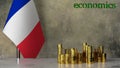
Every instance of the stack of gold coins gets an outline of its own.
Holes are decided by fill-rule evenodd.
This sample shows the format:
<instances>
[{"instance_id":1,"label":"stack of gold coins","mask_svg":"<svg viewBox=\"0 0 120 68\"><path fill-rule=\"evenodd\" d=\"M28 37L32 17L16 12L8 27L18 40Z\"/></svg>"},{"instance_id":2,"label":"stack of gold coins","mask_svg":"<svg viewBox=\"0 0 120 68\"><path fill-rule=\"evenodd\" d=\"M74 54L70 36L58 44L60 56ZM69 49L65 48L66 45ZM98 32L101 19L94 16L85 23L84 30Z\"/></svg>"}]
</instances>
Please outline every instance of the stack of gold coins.
<instances>
[{"instance_id":1,"label":"stack of gold coins","mask_svg":"<svg viewBox=\"0 0 120 68\"><path fill-rule=\"evenodd\" d=\"M82 60L84 63L87 62L87 51L88 49L87 48L88 46L86 42L82 44L83 46L83 51L82 55L83 59Z\"/></svg>"},{"instance_id":2,"label":"stack of gold coins","mask_svg":"<svg viewBox=\"0 0 120 68\"><path fill-rule=\"evenodd\" d=\"M70 64L70 49L65 49L65 64Z\"/></svg>"},{"instance_id":3,"label":"stack of gold coins","mask_svg":"<svg viewBox=\"0 0 120 68\"><path fill-rule=\"evenodd\" d=\"M98 62L98 53L96 49L94 49L94 62Z\"/></svg>"},{"instance_id":4,"label":"stack of gold coins","mask_svg":"<svg viewBox=\"0 0 120 68\"><path fill-rule=\"evenodd\" d=\"M65 55L64 54L60 54L60 64L65 64Z\"/></svg>"},{"instance_id":5,"label":"stack of gold coins","mask_svg":"<svg viewBox=\"0 0 120 68\"><path fill-rule=\"evenodd\" d=\"M84 50L81 55L82 59L82 62L85 63L86 61L86 52Z\"/></svg>"},{"instance_id":6,"label":"stack of gold coins","mask_svg":"<svg viewBox=\"0 0 120 68\"><path fill-rule=\"evenodd\" d=\"M61 64L74 64L72 65L77 64L86 63L90 64L96 62L104 62L102 63L106 62L106 53L104 53L104 47L103 46L99 46L96 50L95 48L93 52L92 51L92 46L88 45L86 44L88 43L83 43L83 49L81 50L83 50L81 54L76 48L66 49L62 48L62 44L58 44L57 48L58 46L58 63Z\"/></svg>"},{"instance_id":7,"label":"stack of gold coins","mask_svg":"<svg viewBox=\"0 0 120 68\"><path fill-rule=\"evenodd\" d=\"M86 52L85 60L86 58L85 62L88 62L88 57L87 59L88 55L88 49L89 45L86 45L86 49L85 54Z\"/></svg>"},{"instance_id":8,"label":"stack of gold coins","mask_svg":"<svg viewBox=\"0 0 120 68\"><path fill-rule=\"evenodd\" d=\"M82 62L82 54L81 53L77 53L77 59L78 57L77 62L79 64L83 63Z\"/></svg>"},{"instance_id":9,"label":"stack of gold coins","mask_svg":"<svg viewBox=\"0 0 120 68\"><path fill-rule=\"evenodd\" d=\"M98 51L98 62L101 62L102 60L102 53L101 55L100 51Z\"/></svg>"},{"instance_id":10,"label":"stack of gold coins","mask_svg":"<svg viewBox=\"0 0 120 68\"><path fill-rule=\"evenodd\" d=\"M76 64L77 62L77 58L76 49L75 48L71 48L70 50L71 52L70 56L71 54L70 58L71 56L71 62L70 60L71 64Z\"/></svg>"},{"instance_id":11,"label":"stack of gold coins","mask_svg":"<svg viewBox=\"0 0 120 68\"><path fill-rule=\"evenodd\" d=\"M57 49L58 47L58 63L61 63L61 56L63 48L62 49L62 44L58 44Z\"/></svg>"},{"instance_id":12,"label":"stack of gold coins","mask_svg":"<svg viewBox=\"0 0 120 68\"><path fill-rule=\"evenodd\" d=\"M93 62L92 55L92 46L88 46L88 52L87 59L87 63L90 64Z\"/></svg>"},{"instance_id":13,"label":"stack of gold coins","mask_svg":"<svg viewBox=\"0 0 120 68\"><path fill-rule=\"evenodd\" d=\"M70 54L66 53L65 56L65 64L70 64Z\"/></svg>"},{"instance_id":14,"label":"stack of gold coins","mask_svg":"<svg viewBox=\"0 0 120 68\"><path fill-rule=\"evenodd\" d=\"M102 62L102 56L103 50L103 46L99 46L97 50L98 52L98 62Z\"/></svg>"},{"instance_id":15,"label":"stack of gold coins","mask_svg":"<svg viewBox=\"0 0 120 68\"><path fill-rule=\"evenodd\" d=\"M98 62L102 62L102 58L98 56Z\"/></svg>"},{"instance_id":16,"label":"stack of gold coins","mask_svg":"<svg viewBox=\"0 0 120 68\"><path fill-rule=\"evenodd\" d=\"M106 62L106 53L103 53L102 56L102 61L103 63Z\"/></svg>"}]
</instances>

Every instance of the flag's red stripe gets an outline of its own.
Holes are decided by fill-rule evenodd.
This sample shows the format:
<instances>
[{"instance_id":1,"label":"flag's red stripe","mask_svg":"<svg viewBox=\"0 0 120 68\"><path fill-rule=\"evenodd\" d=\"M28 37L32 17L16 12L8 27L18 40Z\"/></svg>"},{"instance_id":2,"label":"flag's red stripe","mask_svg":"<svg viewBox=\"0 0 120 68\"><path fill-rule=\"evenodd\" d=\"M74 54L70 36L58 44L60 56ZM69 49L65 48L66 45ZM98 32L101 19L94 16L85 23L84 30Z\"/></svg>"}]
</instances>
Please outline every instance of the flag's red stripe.
<instances>
[{"instance_id":1,"label":"flag's red stripe","mask_svg":"<svg viewBox=\"0 0 120 68\"><path fill-rule=\"evenodd\" d=\"M36 58L40 50L41 49L44 42L44 38L43 34L40 23L39 21L38 23L29 35L17 46L21 52L24 58Z\"/></svg>"}]
</instances>

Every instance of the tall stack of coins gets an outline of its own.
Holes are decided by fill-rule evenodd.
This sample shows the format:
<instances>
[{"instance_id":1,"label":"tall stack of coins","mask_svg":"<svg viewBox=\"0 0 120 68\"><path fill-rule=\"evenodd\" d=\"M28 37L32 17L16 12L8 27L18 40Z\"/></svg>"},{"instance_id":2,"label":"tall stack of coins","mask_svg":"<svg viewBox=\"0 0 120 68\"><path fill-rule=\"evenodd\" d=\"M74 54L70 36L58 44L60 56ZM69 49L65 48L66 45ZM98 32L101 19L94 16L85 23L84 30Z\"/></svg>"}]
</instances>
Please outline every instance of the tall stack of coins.
<instances>
[{"instance_id":1,"label":"tall stack of coins","mask_svg":"<svg viewBox=\"0 0 120 68\"><path fill-rule=\"evenodd\" d=\"M77 52L75 48L72 48L70 49L71 53L71 57L70 55L71 59L71 64L76 64L77 62L77 53L75 52Z\"/></svg>"},{"instance_id":2,"label":"tall stack of coins","mask_svg":"<svg viewBox=\"0 0 120 68\"><path fill-rule=\"evenodd\" d=\"M88 49L89 45L86 45L86 52L85 50L86 54L85 58L86 58L85 62L87 63L88 61Z\"/></svg>"},{"instance_id":3,"label":"tall stack of coins","mask_svg":"<svg viewBox=\"0 0 120 68\"><path fill-rule=\"evenodd\" d=\"M63 51L62 44L58 44L57 49L58 47L58 63L61 63L61 54L64 54L61 52ZM62 55L62 56L63 56L64 55Z\"/></svg>"},{"instance_id":4,"label":"tall stack of coins","mask_svg":"<svg viewBox=\"0 0 120 68\"><path fill-rule=\"evenodd\" d=\"M83 54L82 52L83 56L82 54L83 60L84 63L87 62L87 55L88 47L87 43L83 43Z\"/></svg>"},{"instance_id":5,"label":"tall stack of coins","mask_svg":"<svg viewBox=\"0 0 120 68\"><path fill-rule=\"evenodd\" d=\"M92 55L92 46L88 46L88 50L87 57L87 63L90 64L93 62Z\"/></svg>"},{"instance_id":6,"label":"tall stack of coins","mask_svg":"<svg viewBox=\"0 0 120 68\"><path fill-rule=\"evenodd\" d=\"M77 49L77 48L64 49L62 46L62 44L58 44L57 49L58 47L58 63L61 64L77 64L86 63L90 64L96 62L104 62L102 63L106 62L106 53L104 53L104 47L103 46L99 46L97 49L91 50L94 48L86 43L81 44L83 45L82 51L83 50L81 54Z\"/></svg>"}]
</instances>

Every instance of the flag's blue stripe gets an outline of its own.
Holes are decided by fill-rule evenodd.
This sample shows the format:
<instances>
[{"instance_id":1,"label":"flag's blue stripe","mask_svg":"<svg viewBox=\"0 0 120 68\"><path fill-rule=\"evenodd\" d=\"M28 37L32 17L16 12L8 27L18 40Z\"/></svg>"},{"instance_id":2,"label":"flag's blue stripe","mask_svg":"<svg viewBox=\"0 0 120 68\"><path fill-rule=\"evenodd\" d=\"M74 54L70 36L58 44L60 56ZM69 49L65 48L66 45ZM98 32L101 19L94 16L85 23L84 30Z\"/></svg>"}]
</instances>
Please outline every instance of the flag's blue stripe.
<instances>
[{"instance_id":1,"label":"flag's blue stripe","mask_svg":"<svg viewBox=\"0 0 120 68\"><path fill-rule=\"evenodd\" d=\"M4 26L5 26L11 17L21 8L31 0L13 0L13 2L8 15L6 22Z\"/></svg>"}]
</instances>

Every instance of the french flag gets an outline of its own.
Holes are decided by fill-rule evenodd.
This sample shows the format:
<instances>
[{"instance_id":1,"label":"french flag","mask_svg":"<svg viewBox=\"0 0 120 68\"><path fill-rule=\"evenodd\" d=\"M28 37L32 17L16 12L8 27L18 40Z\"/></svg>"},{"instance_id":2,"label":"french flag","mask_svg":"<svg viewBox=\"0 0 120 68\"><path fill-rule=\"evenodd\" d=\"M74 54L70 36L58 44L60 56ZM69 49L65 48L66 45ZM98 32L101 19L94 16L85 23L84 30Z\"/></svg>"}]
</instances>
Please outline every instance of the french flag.
<instances>
[{"instance_id":1,"label":"french flag","mask_svg":"<svg viewBox=\"0 0 120 68\"><path fill-rule=\"evenodd\" d=\"M36 9L35 5L33 0L13 0L13 2L8 15L3 31L3 32L16 46L20 51L24 58L36 58L44 43L44 37L41 26L40 22Z\"/></svg>"}]
</instances>

